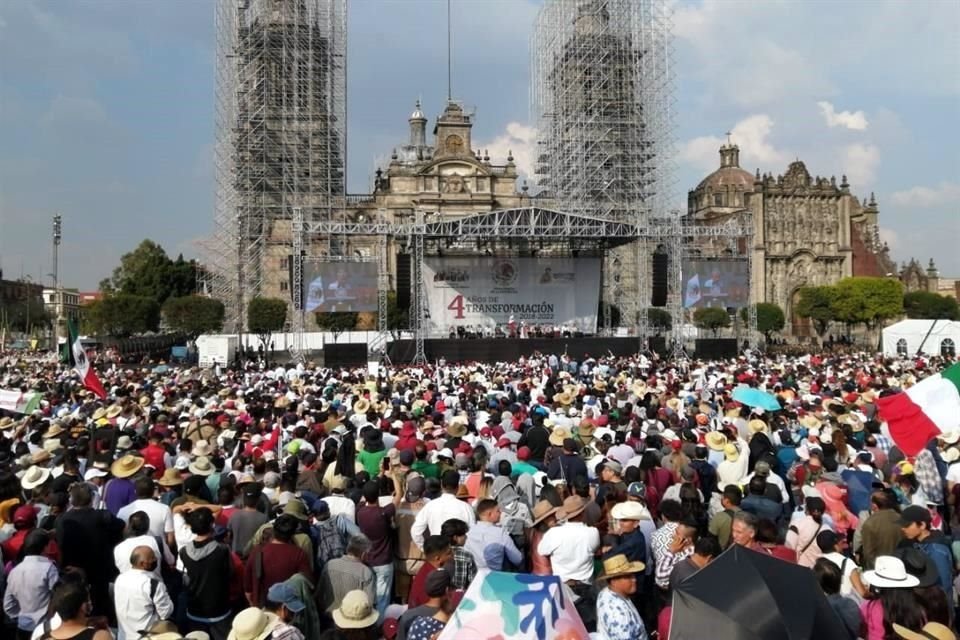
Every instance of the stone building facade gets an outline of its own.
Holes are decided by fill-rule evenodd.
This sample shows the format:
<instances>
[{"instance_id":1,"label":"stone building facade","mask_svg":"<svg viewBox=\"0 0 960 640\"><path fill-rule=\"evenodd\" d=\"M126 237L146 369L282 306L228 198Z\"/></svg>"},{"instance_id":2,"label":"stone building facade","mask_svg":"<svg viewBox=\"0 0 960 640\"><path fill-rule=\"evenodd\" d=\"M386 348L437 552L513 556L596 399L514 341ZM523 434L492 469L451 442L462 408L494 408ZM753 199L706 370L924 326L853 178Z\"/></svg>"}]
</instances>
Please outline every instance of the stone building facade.
<instances>
[{"instance_id":1,"label":"stone building facade","mask_svg":"<svg viewBox=\"0 0 960 640\"><path fill-rule=\"evenodd\" d=\"M932 257L925 270L915 258L910 260L900 269L899 276L906 292L926 291L960 300L960 278L942 277Z\"/></svg>"},{"instance_id":2,"label":"stone building facade","mask_svg":"<svg viewBox=\"0 0 960 640\"><path fill-rule=\"evenodd\" d=\"M787 318L787 331L799 337L812 335L809 323L795 314L800 288L805 286L828 285L848 276L884 276L896 274L896 265L890 260L887 247L880 241L878 223L879 209L874 196L860 199L853 195L846 178L812 176L800 159L790 163L785 173L778 175L757 171L753 174L741 168L739 162L739 148L734 144L727 144L720 148L720 167L701 181L688 195L688 218L699 224L720 224L732 218L752 219L753 246L741 248L752 252L751 301L773 302L783 308Z\"/></svg>"}]
</instances>

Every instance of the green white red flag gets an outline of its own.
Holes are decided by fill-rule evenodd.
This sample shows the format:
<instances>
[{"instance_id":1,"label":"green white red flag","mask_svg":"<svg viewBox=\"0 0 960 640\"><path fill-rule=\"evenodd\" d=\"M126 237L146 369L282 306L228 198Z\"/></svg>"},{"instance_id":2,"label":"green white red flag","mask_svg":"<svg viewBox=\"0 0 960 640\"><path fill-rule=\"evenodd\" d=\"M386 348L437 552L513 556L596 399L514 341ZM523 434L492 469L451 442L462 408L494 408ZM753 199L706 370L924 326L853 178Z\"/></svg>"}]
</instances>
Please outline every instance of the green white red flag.
<instances>
[{"instance_id":1,"label":"green white red flag","mask_svg":"<svg viewBox=\"0 0 960 640\"><path fill-rule=\"evenodd\" d=\"M71 362L78 373L84 386L102 399L106 399L107 394L103 386L95 372L88 358L79 336L75 323L71 321L68 324L71 349Z\"/></svg>"},{"instance_id":2,"label":"green white red flag","mask_svg":"<svg viewBox=\"0 0 960 640\"><path fill-rule=\"evenodd\" d=\"M877 399L877 405L880 417L887 422L890 436L906 456L914 456L922 450L930 440L939 435L960 430L960 362L932 376L927 377L903 392Z\"/></svg>"}]
</instances>

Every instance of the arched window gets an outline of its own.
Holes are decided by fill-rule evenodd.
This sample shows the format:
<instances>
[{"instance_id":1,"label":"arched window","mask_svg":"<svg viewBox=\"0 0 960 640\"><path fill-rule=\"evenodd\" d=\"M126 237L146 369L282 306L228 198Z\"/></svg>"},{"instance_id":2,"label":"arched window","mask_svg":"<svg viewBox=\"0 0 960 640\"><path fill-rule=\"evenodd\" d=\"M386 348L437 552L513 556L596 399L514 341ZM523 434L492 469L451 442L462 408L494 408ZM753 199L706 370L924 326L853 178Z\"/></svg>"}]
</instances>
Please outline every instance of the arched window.
<instances>
[{"instance_id":1,"label":"arched window","mask_svg":"<svg viewBox=\"0 0 960 640\"><path fill-rule=\"evenodd\" d=\"M896 351L899 356L908 356L908 350L907 343L906 339L902 338L897 341L896 346Z\"/></svg>"},{"instance_id":2,"label":"arched window","mask_svg":"<svg viewBox=\"0 0 960 640\"><path fill-rule=\"evenodd\" d=\"M954 340L949 338L945 338L940 345L940 355L944 357L955 357L956 353L956 346Z\"/></svg>"}]
</instances>

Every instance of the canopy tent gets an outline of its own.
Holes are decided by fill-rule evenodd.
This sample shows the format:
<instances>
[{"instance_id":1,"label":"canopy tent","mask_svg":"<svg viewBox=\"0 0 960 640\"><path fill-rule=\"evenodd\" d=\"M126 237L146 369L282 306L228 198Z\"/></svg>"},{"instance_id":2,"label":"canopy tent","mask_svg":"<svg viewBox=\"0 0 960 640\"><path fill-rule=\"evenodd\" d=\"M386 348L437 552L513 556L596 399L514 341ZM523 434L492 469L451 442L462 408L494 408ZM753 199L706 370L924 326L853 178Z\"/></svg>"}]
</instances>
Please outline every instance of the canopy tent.
<instances>
[{"instance_id":1,"label":"canopy tent","mask_svg":"<svg viewBox=\"0 0 960 640\"><path fill-rule=\"evenodd\" d=\"M945 355L949 350L955 355L960 344L960 322L947 320L934 320L906 319L884 328L882 334L883 352L885 356L895 357L899 355L913 356L920 352L925 355Z\"/></svg>"},{"instance_id":2,"label":"canopy tent","mask_svg":"<svg viewBox=\"0 0 960 640\"><path fill-rule=\"evenodd\" d=\"M589 636L574 605L572 591L556 576L497 572L481 569L468 588L438 640L454 640L464 638L476 640L587 640Z\"/></svg>"}]
</instances>

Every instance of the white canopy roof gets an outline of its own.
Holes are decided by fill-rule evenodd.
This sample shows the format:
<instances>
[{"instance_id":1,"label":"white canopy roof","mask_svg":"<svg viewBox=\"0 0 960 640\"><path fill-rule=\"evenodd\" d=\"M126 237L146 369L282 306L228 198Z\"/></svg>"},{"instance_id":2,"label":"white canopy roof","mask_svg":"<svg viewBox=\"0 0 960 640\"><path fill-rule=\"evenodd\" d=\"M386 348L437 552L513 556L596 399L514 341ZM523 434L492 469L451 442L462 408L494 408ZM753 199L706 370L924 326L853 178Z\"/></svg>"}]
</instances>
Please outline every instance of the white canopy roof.
<instances>
[{"instance_id":1,"label":"white canopy roof","mask_svg":"<svg viewBox=\"0 0 960 640\"><path fill-rule=\"evenodd\" d=\"M960 345L960 321L942 320L906 319L883 329L883 349L884 355L895 356L899 353L903 355L915 355L922 348L922 353L926 355L940 355L942 351L951 348L955 351Z\"/></svg>"}]
</instances>

